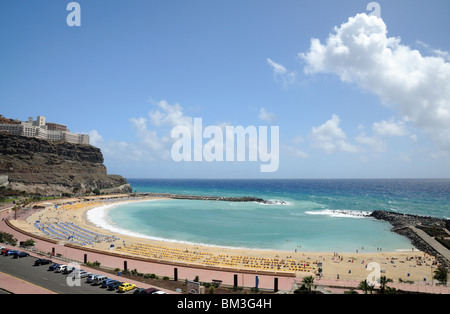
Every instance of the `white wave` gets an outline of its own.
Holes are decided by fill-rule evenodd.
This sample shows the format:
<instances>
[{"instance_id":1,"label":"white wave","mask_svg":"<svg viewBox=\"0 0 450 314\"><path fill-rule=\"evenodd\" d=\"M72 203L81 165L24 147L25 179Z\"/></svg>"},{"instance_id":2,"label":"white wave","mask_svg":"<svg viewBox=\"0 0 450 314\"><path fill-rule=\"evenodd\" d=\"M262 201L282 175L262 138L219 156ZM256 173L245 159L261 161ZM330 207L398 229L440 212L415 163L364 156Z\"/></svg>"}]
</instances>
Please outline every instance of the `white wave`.
<instances>
[{"instance_id":1,"label":"white wave","mask_svg":"<svg viewBox=\"0 0 450 314\"><path fill-rule=\"evenodd\" d=\"M307 211L304 213L311 215L323 215L338 218L365 218L370 216L371 212L364 211L350 210L337 210L323 209L325 210L313 211Z\"/></svg>"},{"instance_id":2,"label":"white wave","mask_svg":"<svg viewBox=\"0 0 450 314\"><path fill-rule=\"evenodd\" d=\"M291 205L291 203L286 201L277 200L271 199L272 200L268 200L264 203L258 202L259 204L264 205Z\"/></svg>"}]
</instances>

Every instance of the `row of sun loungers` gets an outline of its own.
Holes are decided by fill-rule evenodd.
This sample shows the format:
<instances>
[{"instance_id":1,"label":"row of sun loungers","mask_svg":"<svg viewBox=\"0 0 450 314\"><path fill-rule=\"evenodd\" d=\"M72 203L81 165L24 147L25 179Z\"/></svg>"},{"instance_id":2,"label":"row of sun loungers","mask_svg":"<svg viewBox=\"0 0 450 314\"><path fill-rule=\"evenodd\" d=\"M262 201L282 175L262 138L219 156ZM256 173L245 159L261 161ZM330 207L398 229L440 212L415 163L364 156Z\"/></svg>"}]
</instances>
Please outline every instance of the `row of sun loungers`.
<instances>
[{"instance_id":1,"label":"row of sun loungers","mask_svg":"<svg viewBox=\"0 0 450 314\"><path fill-rule=\"evenodd\" d=\"M198 252L153 245L145 244L131 244L133 245L118 247L117 250L122 252L154 258L191 263L195 263L207 266L226 267L271 271L290 272L310 272L316 269L316 262L305 261L303 260L298 261L291 258L282 259L280 258L270 258L243 256L227 255L221 254L217 255L210 253Z\"/></svg>"},{"instance_id":2,"label":"row of sun loungers","mask_svg":"<svg viewBox=\"0 0 450 314\"><path fill-rule=\"evenodd\" d=\"M35 227L46 235L58 240L62 240L72 242L72 243L84 246L89 245L93 245L94 243L109 242L113 242L120 239L114 236L110 236L99 234L83 228L70 222L42 223L40 221L36 221L34 225Z\"/></svg>"}]
</instances>

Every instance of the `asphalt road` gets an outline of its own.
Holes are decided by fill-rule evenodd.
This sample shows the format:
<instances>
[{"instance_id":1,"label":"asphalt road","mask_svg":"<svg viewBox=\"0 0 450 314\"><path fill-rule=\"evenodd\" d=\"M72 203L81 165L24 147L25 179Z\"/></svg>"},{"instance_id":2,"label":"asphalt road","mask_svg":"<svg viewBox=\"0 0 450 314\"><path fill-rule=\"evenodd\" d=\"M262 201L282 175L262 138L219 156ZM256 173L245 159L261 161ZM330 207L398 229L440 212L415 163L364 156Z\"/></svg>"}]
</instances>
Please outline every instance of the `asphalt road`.
<instances>
[{"instance_id":1,"label":"asphalt road","mask_svg":"<svg viewBox=\"0 0 450 314\"><path fill-rule=\"evenodd\" d=\"M67 279L67 275L48 270L49 265L34 266L34 263L37 258L31 256L15 259L11 256L0 255L0 271L47 289L53 292L61 294L122 294L115 291L109 291L99 286L95 286L89 283L86 283L86 278L81 278L79 286L68 284ZM124 294L131 294L135 291L129 291Z\"/></svg>"}]
</instances>

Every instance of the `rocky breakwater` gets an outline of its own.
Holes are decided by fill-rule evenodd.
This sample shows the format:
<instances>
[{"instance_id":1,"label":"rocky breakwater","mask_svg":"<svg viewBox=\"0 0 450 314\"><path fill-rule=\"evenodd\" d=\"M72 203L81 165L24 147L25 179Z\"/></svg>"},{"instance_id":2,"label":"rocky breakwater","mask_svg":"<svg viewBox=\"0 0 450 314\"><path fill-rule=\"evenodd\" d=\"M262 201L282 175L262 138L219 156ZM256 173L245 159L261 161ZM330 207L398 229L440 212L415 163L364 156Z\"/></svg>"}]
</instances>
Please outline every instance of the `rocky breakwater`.
<instances>
[{"instance_id":1,"label":"rocky breakwater","mask_svg":"<svg viewBox=\"0 0 450 314\"><path fill-rule=\"evenodd\" d=\"M0 133L0 174L3 178L7 177L6 187L15 190L24 191L28 193L49 194L71 193L76 192L82 193L96 189L103 189L117 187L119 192L131 192L130 186L122 176L116 175L108 175L104 162L103 156L100 149L90 145L73 144L66 142L53 142L35 138L12 135L5 133Z\"/></svg>"},{"instance_id":2,"label":"rocky breakwater","mask_svg":"<svg viewBox=\"0 0 450 314\"><path fill-rule=\"evenodd\" d=\"M447 267L450 267L450 260L437 251L428 241L417 234L414 230L414 228L424 229L429 228L442 230L443 232L447 232L450 225L450 220L443 219L435 217L404 214L386 211L376 210L371 213L369 217L388 222L394 227L390 230L396 233L407 237L416 248L431 255L435 256L437 260Z\"/></svg>"},{"instance_id":3,"label":"rocky breakwater","mask_svg":"<svg viewBox=\"0 0 450 314\"><path fill-rule=\"evenodd\" d=\"M226 197L212 196L190 195L179 194L161 193L140 193L140 195L152 196L157 197L162 197L174 199L195 200L223 201L234 202L255 202L265 204L287 204L283 201L277 201L265 200L261 198L253 197L249 196L237 197Z\"/></svg>"},{"instance_id":4,"label":"rocky breakwater","mask_svg":"<svg viewBox=\"0 0 450 314\"><path fill-rule=\"evenodd\" d=\"M380 210L374 210L369 216L379 220L383 220L389 222L395 228L401 228L406 226L425 225L445 226L446 220L434 217L405 214L393 212L384 211Z\"/></svg>"}]
</instances>

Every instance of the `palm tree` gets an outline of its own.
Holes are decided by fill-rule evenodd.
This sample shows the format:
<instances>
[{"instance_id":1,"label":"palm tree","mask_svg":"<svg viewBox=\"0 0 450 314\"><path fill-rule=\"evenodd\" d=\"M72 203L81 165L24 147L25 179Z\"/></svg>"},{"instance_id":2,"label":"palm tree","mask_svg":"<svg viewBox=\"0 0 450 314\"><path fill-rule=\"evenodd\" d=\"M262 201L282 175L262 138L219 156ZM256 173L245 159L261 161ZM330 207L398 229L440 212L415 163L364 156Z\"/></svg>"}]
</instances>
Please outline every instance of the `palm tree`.
<instances>
[{"instance_id":1,"label":"palm tree","mask_svg":"<svg viewBox=\"0 0 450 314\"><path fill-rule=\"evenodd\" d=\"M386 287L387 283L392 282L394 281L390 278L385 277L387 276L381 276L380 279L380 294L384 294L386 290Z\"/></svg>"},{"instance_id":2,"label":"palm tree","mask_svg":"<svg viewBox=\"0 0 450 314\"><path fill-rule=\"evenodd\" d=\"M304 277L302 281L303 285L307 288L309 293L311 293L312 286L314 282L314 280L313 276L306 276L308 277Z\"/></svg>"},{"instance_id":3,"label":"palm tree","mask_svg":"<svg viewBox=\"0 0 450 314\"><path fill-rule=\"evenodd\" d=\"M374 285L370 285L367 280L364 280L363 282L362 280L357 288L363 290L364 294L367 294L367 291L371 290L371 295L372 293L372 292Z\"/></svg>"},{"instance_id":4,"label":"palm tree","mask_svg":"<svg viewBox=\"0 0 450 314\"><path fill-rule=\"evenodd\" d=\"M448 284L447 283L448 276L448 272L446 268L442 266L440 266L434 271L434 275L433 278L437 280L443 284L444 285Z\"/></svg>"},{"instance_id":5,"label":"palm tree","mask_svg":"<svg viewBox=\"0 0 450 314\"><path fill-rule=\"evenodd\" d=\"M17 211L19 210L19 206L14 206L12 209L14 213L14 219L17 220Z\"/></svg>"}]
</instances>

